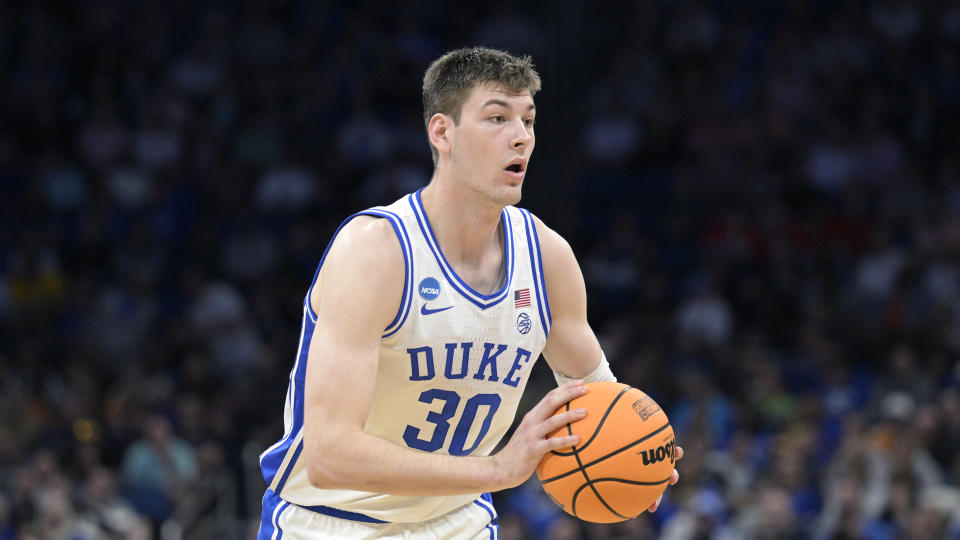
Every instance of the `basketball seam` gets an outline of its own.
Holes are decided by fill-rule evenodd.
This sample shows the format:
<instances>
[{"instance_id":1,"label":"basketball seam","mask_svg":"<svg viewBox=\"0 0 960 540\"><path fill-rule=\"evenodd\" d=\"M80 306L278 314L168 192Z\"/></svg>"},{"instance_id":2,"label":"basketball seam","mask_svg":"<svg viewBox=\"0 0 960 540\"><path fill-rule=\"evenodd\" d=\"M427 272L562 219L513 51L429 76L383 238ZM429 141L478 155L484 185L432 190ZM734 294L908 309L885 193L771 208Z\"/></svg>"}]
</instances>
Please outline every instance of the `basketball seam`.
<instances>
[{"instance_id":1,"label":"basketball seam","mask_svg":"<svg viewBox=\"0 0 960 540\"><path fill-rule=\"evenodd\" d=\"M574 492L573 497L574 502L575 502L581 491L589 485L594 491L596 494L596 490L592 485L602 482L617 482L635 485L656 486L668 482L669 478L663 480L658 482L647 482L631 481L618 478L599 478L601 479L596 479L582 485ZM621 515L611 509L613 513L621 517L630 518ZM606 504L601 498L601 502Z\"/></svg>"},{"instance_id":2,"label":"basketball seam","mask_svg":"<svg viewBox=\"0 0 960 540\"><path fill-rule=\"evenodd\" d=\"M636 481L619 478L612 477L610 478L605 478L591 479L592 483L596 484L602 482L617 482L629 484L633 485L654 486L662 484L667 482L671 479L669 477L661 481L651 482Z\"/></svg>"},{"instance_id":3,"label":"basketball seam","mask_svg":"<svg viewBox=\"0 0 960 540\"><path fill-rule=\"evenodd\" d=\"M672 425L668 422L656 430L637 440L627 445L608 454L594 460L581 467L588 467L593 465L631 448L647 440L661 432ZM576 473L581 469L577 468L553 477L546 479L542 479L540 483L544 484L561 479ZM571 431L568 424L568 431L572 433L572 429Z\"/></svg>"},{"instance_id":4,"label":"basketball seam","mask_svg":"<svg viewBox=\"0 0 960 540\"><path fill-rule=\"evenodd\" d=\"M595 430L587 442L580 446L581 451L586 449L596 438L606 419L619 399L628 391L633 388L627 385L611 402L601 418ZM550 451L555 455L566 457L574 455L574 452L562 452L555 450ZM566 409L569 410L569 403Z\"/></svg>"},{"instance_id":5,"label":"basketball seam","mask_svg":"<svg viewBox=\"0 0 960 540\"><path fill-rule=\"evenodd\" d=\"M588 485L602 504L613 514L624 519L629 519L629 516L624 516L614 510L603 498L593 484L579 456L579 452L575 446L573 446L573 455L579 465L579 469L587 482L577 490L572 497L571 506L571 510L575 516L577 516L576 507L577 498L583 487ZM566 425L568 434L572 435L572 430L569 423ZM568 401L566 405L566 410L569 411L570 406ZM597 432L600 429L598 425Z\"/></svg>"}]
</instances>

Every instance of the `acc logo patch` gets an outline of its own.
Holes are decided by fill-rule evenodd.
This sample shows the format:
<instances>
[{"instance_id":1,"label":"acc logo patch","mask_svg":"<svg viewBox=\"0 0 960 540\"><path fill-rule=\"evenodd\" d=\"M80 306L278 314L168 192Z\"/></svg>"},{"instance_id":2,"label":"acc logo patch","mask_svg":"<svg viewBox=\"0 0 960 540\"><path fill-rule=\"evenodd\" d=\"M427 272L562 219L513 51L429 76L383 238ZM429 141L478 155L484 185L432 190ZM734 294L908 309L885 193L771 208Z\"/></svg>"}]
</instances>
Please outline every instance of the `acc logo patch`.
<instances>
[{"instance_id":1,"label":"acc logo patch","mask_svg":"<svg viewBox=\"0 0 960 540\"><path fill-rule=\"evenodd\" d=\"M646 396L635 402L632 406L635 412L640 416L643 421L645 421L653 414L660 410L659 405L648 396Z\"/></svg>"},{"instance_id":2,"label":"acc logo patch","mask_svg":"<svg viewBox=\"0 0 960 540\"><path fill-rule=\"evenodd\" d=\"M532 327L532 322L530 317L526 312L522 312L518 315L517 322L517 329L520 334L528 334Z\"/></svg>"},{"instance_id":3,"label":"acc logo patch","mask_svg":"<svg viewBox=\"0 0 960 540\"><path fill-rule=\"evenodd\" d=\"M430 301L436 299L440 293L440 284L435 278L431 277L424 278L419 284L418 289L419 295L425 300Z\"/></svg>"}]
</instances>

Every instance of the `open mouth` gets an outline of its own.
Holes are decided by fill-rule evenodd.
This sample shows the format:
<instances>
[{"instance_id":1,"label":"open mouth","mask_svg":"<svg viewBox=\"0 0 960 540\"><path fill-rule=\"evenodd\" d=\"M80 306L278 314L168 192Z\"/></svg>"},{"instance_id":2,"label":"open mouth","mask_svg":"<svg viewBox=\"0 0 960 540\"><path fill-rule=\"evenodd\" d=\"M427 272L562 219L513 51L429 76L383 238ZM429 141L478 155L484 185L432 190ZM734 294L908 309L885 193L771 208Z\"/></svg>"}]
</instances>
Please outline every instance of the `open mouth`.
<instances>
[{"instance_id":1,"label":"open mouth","mask_svg":"<svg viewBox=\"0 0 960 540\"><path fill-rule=\"evenodd\" d=\"M517 173L523 172L522 166L519 164L512 164L508 166L505 170L512 172Z\"/></svg>"}]
</instances>

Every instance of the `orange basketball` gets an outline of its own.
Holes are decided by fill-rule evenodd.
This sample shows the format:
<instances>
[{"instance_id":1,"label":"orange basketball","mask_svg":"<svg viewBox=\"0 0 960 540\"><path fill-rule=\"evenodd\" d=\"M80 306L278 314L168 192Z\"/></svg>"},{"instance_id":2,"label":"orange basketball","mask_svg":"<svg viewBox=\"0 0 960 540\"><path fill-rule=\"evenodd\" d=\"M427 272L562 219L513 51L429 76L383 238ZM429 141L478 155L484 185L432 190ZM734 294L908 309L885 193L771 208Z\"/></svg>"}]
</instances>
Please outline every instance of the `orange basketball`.
<instances>
[{"instance_id":1,"label":"orange basketball","mask_svg":"<svg viewBox=\"0 0 960 540\"><path fill-rule=\"evenodd\" d=\"M601 523L620 522L635 517L651 506L665 489L674 467L674 432L666 415L655 401L640 390L615 382L588 383L589 392L558 409L555 414L582 407L588 411L584 419L561 427L549 436L580 435L579 445L548 452L537 467L537 475L548 495L566 512L582 520Z\"/></svg>"}]
</instances>

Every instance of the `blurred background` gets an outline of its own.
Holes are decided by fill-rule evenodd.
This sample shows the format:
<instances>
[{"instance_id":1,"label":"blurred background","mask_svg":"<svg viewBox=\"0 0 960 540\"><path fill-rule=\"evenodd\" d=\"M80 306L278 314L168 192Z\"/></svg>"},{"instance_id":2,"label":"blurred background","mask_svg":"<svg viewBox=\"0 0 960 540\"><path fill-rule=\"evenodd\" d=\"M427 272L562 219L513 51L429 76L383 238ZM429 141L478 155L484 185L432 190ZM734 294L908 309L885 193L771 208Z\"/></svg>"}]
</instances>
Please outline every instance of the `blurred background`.
<instances>
[{"instance_id":1,"label":"blurred background","mask_svg":"<svg viewBox=\"0 0 960 540\"><path fill-rule=\"evenodd\" d=\"M496 496L502 538L960 539L960 7L958 1L699 1L616 2L592 7L569 1L491 2L472 7L444 1L142 1L3 2L0 14L0 539L252 538L256 532L263 489L256 456L281 435L283 395L296 350L302 300L324 247L341 219L363 207L384 204L427 183L432 169L419 109L421 77L429 62L451 48L481 44L533 56L545 84L538 97L538 140L522 203L571 241L588 281L590 319L620 380L647 391L667 410L687 455L660 511L616 526L591 526L567 518L543 496L536 480ZM541 362L527 390L527 408L555 383Z\"/></svg>"}]
</instances>

